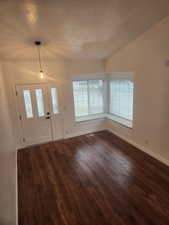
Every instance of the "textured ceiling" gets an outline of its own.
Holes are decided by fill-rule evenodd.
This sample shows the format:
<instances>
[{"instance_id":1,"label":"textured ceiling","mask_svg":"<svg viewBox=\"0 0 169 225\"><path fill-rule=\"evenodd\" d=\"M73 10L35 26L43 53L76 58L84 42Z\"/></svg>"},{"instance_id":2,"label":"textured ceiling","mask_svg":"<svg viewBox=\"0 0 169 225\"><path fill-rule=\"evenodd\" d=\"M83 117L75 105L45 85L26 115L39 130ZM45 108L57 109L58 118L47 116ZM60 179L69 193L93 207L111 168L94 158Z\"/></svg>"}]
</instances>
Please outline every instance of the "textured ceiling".
<instances>
[{"instance_id":1,"label":"textured ceiling","mask_svg":"<svg viewBox=\"0 0 169 225\"><path fill-rule=\"evenodd\" d=\"M107 58L130 41L134 39L149 28L150 26L169 14L169 0L57 0L0 0L0 57L4 59L18 60L35 58L37 53L32 41L39 39L45 42L42 48L42 57L47 58L103 59Z\"/></svg>"}]
</instances>

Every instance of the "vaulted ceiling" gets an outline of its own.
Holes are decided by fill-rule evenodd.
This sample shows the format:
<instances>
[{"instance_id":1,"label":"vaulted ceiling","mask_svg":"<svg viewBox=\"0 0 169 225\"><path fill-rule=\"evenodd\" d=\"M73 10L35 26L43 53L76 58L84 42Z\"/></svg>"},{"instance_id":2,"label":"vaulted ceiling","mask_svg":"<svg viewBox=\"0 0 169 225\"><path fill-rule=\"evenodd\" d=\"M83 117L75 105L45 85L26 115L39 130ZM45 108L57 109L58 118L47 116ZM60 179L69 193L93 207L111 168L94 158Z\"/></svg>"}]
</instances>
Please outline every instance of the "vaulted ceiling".
<instances>
[{"instance_id":1,"label":"vaulted ceiling","mask_svg":"<svg viewBox=\"0 0 169 225\"><path fill-rule=\"evenodd\" d=\"M0 0L0 58L14 60L31 59L36 57L36 49L32 42L39 39L43 41L42 53L44 58L93 59L105 59L129 42L136 38L145 31L152 25L169 14L169 0Z\"/></svg>"}]
</instances>

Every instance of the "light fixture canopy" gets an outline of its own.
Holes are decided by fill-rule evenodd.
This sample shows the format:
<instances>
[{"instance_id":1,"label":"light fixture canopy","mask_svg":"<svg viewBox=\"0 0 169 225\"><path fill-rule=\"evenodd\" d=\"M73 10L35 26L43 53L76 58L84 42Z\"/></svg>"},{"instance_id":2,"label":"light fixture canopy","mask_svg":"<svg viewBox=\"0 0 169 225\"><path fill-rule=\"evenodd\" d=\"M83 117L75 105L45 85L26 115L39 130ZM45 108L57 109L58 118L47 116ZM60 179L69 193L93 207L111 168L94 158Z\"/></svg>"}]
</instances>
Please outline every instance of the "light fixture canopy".
<instances>
[{"instance_id":1,"label":"light fixture canopy","mask_svg":"<svg viewBox=\"0 0 169 225\"><path fill-rule=\"evenodd\" d=\"M40 45L43 43L40 41L35 41L35 45L39 46Z\"/></svg>"},{"instance_id":2,"label":"light fixture canopy","mask_svg":"<svg viewBox=\"0 0 169 225\"><path fill-rule=\"evenodd\" d=\"M40 51L40 47L42 43L41 41L36 41L34 42L37 47L38 54L38 58L40 70L40 78L43 79L44 77L44 73L42 67L41 56Z\"/></svg>"}]
</instances>

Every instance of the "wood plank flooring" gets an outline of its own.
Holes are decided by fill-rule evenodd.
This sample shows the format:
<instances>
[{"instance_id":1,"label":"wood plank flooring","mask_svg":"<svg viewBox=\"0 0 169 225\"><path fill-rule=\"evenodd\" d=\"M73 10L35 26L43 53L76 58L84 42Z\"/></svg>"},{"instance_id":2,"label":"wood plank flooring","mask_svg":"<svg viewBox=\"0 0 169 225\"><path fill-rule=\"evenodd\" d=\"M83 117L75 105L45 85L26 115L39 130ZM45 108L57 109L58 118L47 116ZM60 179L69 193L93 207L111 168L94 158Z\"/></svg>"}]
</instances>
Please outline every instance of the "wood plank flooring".
<instances>
[{"instance_id":1,"label":"wood plank flooring","mask_svg":"<svg viewBox=\"0 0 169 225\"><path fill-rule=\"evenodd\" d=\"M96 133L50 143L18 150L18 178L19 200L19 225L169 225L169 168L137 149L126 143L107 131L102 131Z\"/></svg>"}]
</instances>

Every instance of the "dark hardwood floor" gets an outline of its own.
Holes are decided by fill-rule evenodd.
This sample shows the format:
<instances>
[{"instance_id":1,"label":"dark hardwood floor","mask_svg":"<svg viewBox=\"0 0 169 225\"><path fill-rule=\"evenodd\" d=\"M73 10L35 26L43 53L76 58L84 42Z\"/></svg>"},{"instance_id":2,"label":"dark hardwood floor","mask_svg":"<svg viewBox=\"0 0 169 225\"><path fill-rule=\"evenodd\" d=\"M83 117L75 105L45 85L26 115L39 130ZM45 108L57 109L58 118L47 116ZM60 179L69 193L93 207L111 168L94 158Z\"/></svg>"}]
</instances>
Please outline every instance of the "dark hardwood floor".
<instances>
[{"instance_id":1,"label":"dark hardwood floor","mask_svg":"<svg viewBox=\"0 0 169 225\"><path fill-rule=\"evenodd\" d=\"M137 149L126 143L107 131L103 131L92 134L85 135L69 139L27 148L18 151L18 177L19 199L19 225L169 225L169 168Z\"/></svg>"}]
</instances>

